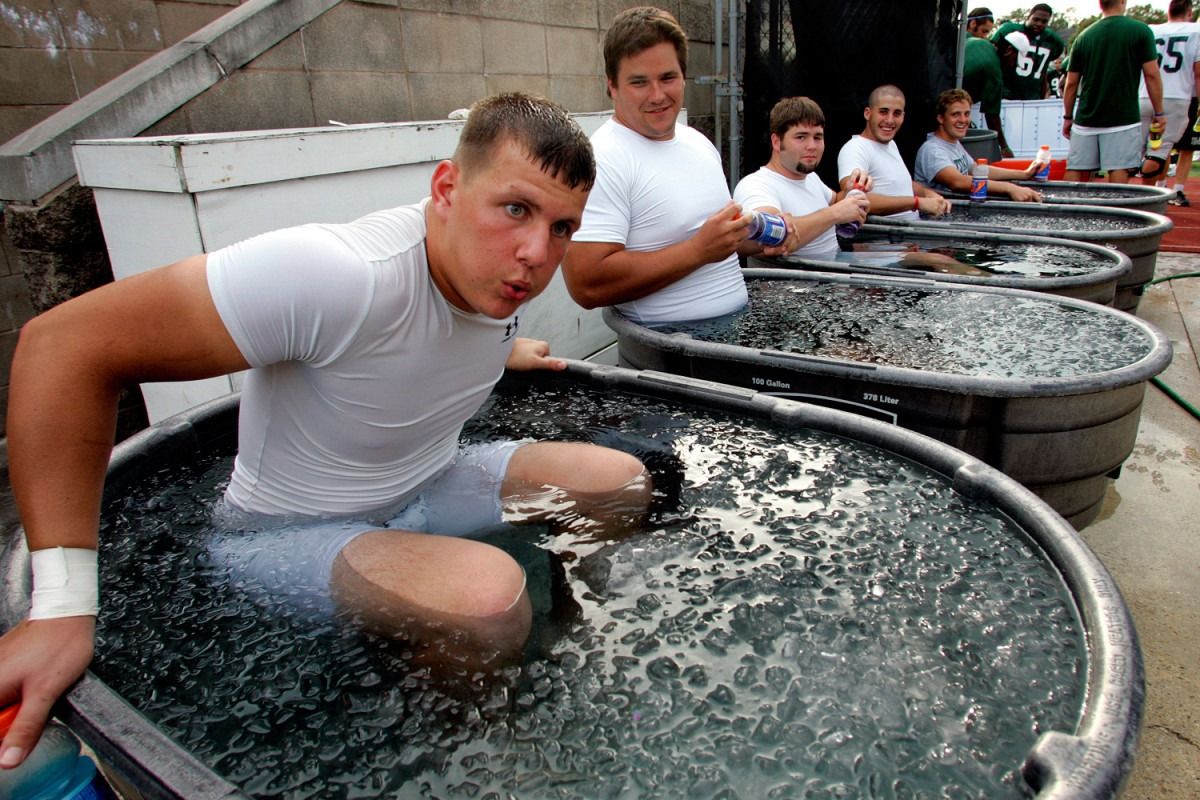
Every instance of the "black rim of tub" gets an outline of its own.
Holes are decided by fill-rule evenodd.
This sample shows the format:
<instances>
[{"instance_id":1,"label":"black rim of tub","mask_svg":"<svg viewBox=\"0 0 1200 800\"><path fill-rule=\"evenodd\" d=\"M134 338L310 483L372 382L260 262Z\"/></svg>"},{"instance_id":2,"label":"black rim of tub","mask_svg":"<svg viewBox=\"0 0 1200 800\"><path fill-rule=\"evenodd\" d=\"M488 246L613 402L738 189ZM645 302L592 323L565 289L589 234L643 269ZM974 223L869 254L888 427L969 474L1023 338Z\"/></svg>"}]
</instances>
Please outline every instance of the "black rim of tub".
<instances>
[{"instance_id":1,"label":"black rim of tub","mask_svg":"<svg viewBox=\"0 0 1200 800\"><path fill-rule=\"evenodd\" d=\"M1085 198L1047 197L1044 202L1053 205L1086 205L1135 209L1156 213L1165 211L1170 200L1176 196L1175 190L1164 187L1135 184L1113 184L1098 182L1053 181L1017 180L1009 182L1039 190L1046 189L1083 190L1096 196ZM957 200L967 200L969 195L955 192L940 192L947 198ZM1005 197L989 197L988 202L1012 203Z\"/></svg>"},{"instance_id":2,"label":"black rim of tub","mask_svg":"<svg viewBox=\"0 0 1200 800\"><path fill-rule=\"evenodd\" d=\"M1133 622L1114 579L1073 528L1047 505L1015 481L973 457L921 434L855 415L722 384L650 371L639 371L568 360L568 373L597 387L691 403L769 420L788 429L808 428L863 442L921 463L948 478L958 493L989 502L1014 521L1059 572L1077 607L1085 633L1087 657L1084 703L1075 732L1045 732L1029 752L1021 771L1039 798L1114 797L1128 775L1136 748L1144 704L1144 668ZM247 796L183 749L90 672L56 705L55 712L93 748L101 760L135 783L143 797L197 800L233 800ZM196 407L137 434L114 449L108 474L118 474L145 460L148 446L169 442L188 447L203 440L216 416L235 413L239 398L233 395ZM28 607L28 558L22 541L7 548L0 570L7 576L5 623L13 626Z\"/></svg>"},{"instance_id":3,"label":"black rim of tub","mask_svg":"<svg viewBox=\"0 0 1200 800\"><path fill-rule=\"evenodd\" d=\"M1001 234L1023 234L1088 242L1116 242L1145 239L1147 243L1153 240L1155 250L1162 236L1174 227L1173 221L1165 215L1139 210L1111 206L1031 203L1005 201L1001 203L984 203L983 208L998 208L1004 213L1039 215L1051 214L1062 220L1062 224L1054 227L1028 228L982 222L964 222L941 218L923 217L919 220L908 220L870 215L866 224L881 227L897 225L955 230L963 229ZM1088 230L1071 228L1069 222L1074 216L1090 219L1105 218L1122 218L1139 222L1143 227L1129 229L1107 230L1094 229ZM953 209L971 208L970 200L950 200Z\"/></svg>"},{"instance_id":4,"label":"black rim of tub","mask_svg":"<svg viewBox=\"0 0 1200 800\"><path fill-rule=\"evenodd\" d=\"M949 242L963 241L972 244L1005 243L1072 248L1093 255L1101 262L1111 262L1110 266L1099 268L1087 274L1038 277L1032 277L1019 274L973 275L944 274L900 267L861 265L852 263L803 258L797 264L781 257L772 258L750 257L750 269L802 269L806 271L827 271L842 274L874 274L905 278L917 277L938 282L1022 289L1073 296L1090 286L1112 282L1114 290L1118 282L1130 272L1132 266L1129 256L1118 250L1095 243L1040 236L1024 236L1017 233L983 233L972 230L956 230L913 228L889 225L868 227L880 237L873 241L897 243L910 238L940 239Z\"/></svg>"},{"instance_id":5,"label":"black rim of tub","mask_svg":"<svg viewBox=\"0 0 1200 800\"><path fill-rule=\"evenodd\" d=\"M1109 315L1139 329L1151 344L1151 351L1136 362L1115 369L1083 376L1061 378L1045 377L1029 380L995 376L983 377L931 372L908 367L858 363L824 356L801 354L704 341L682 333L668 334L634 323L612 308L604 309L604 320L619 336L636 334L666 353L695 354L718 360L743 361L774 367L795 368L800 364L806 370L834 376L859 379L866 375L877 382L920 386L949 392L993 397L1060 396L1089 393L1144 382L1167 367L1172 359L1172 347L1166 336L1154 326L1132 315L1095 303L1018 289L957 285L924 278L901 278L871 275L851 275L782 269L750 268L742 271L747 280L766 279L801 280L867 287L883 285L899 289L933 291L966 291L1025 297L1034 300L1064 305L1091 313Z\"/></svg>"}]
</instances>

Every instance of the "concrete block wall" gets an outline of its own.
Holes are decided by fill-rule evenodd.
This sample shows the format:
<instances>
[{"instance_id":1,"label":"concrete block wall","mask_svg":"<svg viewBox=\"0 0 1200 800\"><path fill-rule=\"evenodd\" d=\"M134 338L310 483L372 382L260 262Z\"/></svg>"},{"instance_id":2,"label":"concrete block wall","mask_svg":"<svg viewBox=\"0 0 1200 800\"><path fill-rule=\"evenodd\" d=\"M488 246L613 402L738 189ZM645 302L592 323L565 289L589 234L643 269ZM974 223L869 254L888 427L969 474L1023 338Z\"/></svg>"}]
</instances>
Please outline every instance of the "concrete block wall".
<instances>
[{"instance_id":1,"label":"concrete block wall","mask_svg":"<svg viewBox=\"0 0 1200 800\"><path fill-rule=\"evenodd\" d=\"M7 415L7 390L11 360L16 344L19 328L35 314L30 303L28 289L15 248L10 244L6 235L4 217L0 214L0 388L0 422Z\"/></svg>"},{"instance_id":2,"label":"concrete block wall","mask_svg":"<svg viewBox=\"0 0 1200 800\"><path fill-rule=\"evenodd\" d=\"M340 123L397 122L442 118L488 94L519 89L544 94L576 113L609 109L600 45L611 20L622 9L645 3L638 0L343 0L177 108L167 108L152 125L105 135L164 135L319 126ZM243 4L268 5L264 0L0 0L0 144L13 138L165 48L199 39L195 32ZM88 192L67 181L34 202L0 207L0 437L4 437L11 356L20 327L34 314L109 279L104 247L80 234L94 229L95 211ZM711 136L714 129L714 89L697 84L696 77L712 74L714 63L713 0L663 0L655 3L679 18L691 39L686 96L689 123ZM132 407L120 425L131 432L144 420L144 412Z\"/></svg>"},{"instance_id":3,"label":"concrete block wall","mask_svg":"<svg viewBox=\"0 0 1200 800\"><path fill-rule=\"evenodd\" d=\"M575 112L598 111L611 107L604 90L601 44L609 22L618 11L641 3L601 0L346 0L144 132L149 136L327 125L330 121L346 123L393 122L443 118L479 98L497 92L519 90L541 93ZM689 76L709 75L714 65L712 1L668 0L657 3L678 16L692 38ZM691 81L685 98L691 124L712 131L713 89Z\"/></svg>"},{"instance_id":4,"label":"concrete block wall","mask_svg":"<svg viewBox=\"0 0 1200 800\"><path fill-rule=\"evenodd\" d=\"M91 191L75 183L65 186L41 208L8 207L0 217L0 436L6 429L10 367L21 326L34 316L70 298L111 281L112 273ZM125 438L146 425L146 414L138 392L126 390L121 395L118 428L119 439Z\"/></svg>"},{"instance_id":5,"label":"concrete block wall","mask_svg":"<svg viewBox=\"0 0 1200 800\"><path fill-rule=\"evenodd\" d=\"M0 4L0 142L4 142L109 81L151 55L175 43L237 6L243 0L3 0Z\"/></svg>"}]
</instances>

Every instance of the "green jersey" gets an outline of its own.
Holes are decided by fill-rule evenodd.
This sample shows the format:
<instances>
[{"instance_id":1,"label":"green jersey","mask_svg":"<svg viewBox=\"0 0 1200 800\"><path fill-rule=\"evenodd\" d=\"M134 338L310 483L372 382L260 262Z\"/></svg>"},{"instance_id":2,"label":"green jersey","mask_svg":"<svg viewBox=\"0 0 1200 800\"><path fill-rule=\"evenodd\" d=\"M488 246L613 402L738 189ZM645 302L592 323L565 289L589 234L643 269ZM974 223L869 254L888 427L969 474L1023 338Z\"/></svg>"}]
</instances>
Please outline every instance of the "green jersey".
<instances>
[{"instance_id":1,"label":"green jersey","mask_svg":"<svg viewBox=\"0 0 1200 800\"><path fill-rule=\"evenodd\" d=\"M1017 32L1024 34L1030 43L1029 49L1019 52L1016 64L1004 72L1004 97L1016 100L1033 100L1042 99L1048 69L1052 63L1062 55L1065 49L1065 44L1059 35L1046 27L1039 36L1034 36L1024 23L1010 21L999 26L991 36L993 42L1001 40L1010 33Z\"/></svg>"},{"instance_id":2,"label":"green jersey","mask_svg":"<svg viewBox=\"0 0 1200 800\"><path fill-rule=\"evenodd\" d=\"M1152 31L1146 24L1125 16L1109 16L1095 22L1076 37L1070 57L1069 72L1080 74L1078 96L1074 119L1077 125L1096 127L1116 127L1140 123L1139 88L1143 65L1147 62L1155 62L1158 56Z\"/></svg>"},{"instance_id":3,"label":"green jersey","mask_svg":"<svg viewBox=\"0 0 1200 800\"><path fill-rule=\"evenodd\" d=\"M964 56L963 87L971 96L973 102L979 102L981 112L985 114L1000 114L1003 94L1003 79L1001 63L995 47L989 40L971 36L966 42Z\"/></svg>"}]
</instances>

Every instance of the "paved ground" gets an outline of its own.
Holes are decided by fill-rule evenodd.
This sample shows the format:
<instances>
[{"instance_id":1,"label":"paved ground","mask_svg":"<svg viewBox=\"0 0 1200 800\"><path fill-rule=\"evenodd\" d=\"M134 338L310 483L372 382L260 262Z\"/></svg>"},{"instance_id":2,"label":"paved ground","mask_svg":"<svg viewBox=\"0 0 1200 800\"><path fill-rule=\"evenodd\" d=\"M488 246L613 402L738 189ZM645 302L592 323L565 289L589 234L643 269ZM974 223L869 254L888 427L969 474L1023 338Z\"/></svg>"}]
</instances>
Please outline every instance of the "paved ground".
<instances>
[{"instance_id":1,"label":"paved ground","mask_svg":"<svg viewBox=\"0 0 1200 800\"><path fill-rule=\"evenodd\" d=\"M1111 484L1101 518L1083 530L1083 536L1116 579L1131 610L1139 634L1146 668L1147 698L1144 726L1133 773L1122 797L1126 800L1200 799L1200 589L1200 421L1158 389L1150 385L1146 393L1137 443L1118 480ZM1175 352L1173 362L1160 377L1193 406L1200 406L1200 371L1196 357L1200 347L1200 278L1181 278L1147 288L1137 314L1161 329L1171 340ZM1200 255L1159 253L1156 276L1200 272Z\"/></svg>"},{"instance_id":2,"label":"paved ground","mask_svg":"<svg viewBox=\"0 0 1200 800\"><path fill-rule=\"evenodd\" d=\"M1147 698L1145 721L1134 769L1123 800L1187 800L1200 797L1200 629L1200 461L1200 421L1157 388L1147 387L1137 444L1119 479L1111 484L1102 517L1084 530L1083 536L1117 580L1135 619L1146 664ZM1161 377L1193 406L1200 406L1200 278L1182 278L1148 288L1138 309L1138 315L1159 327L1171 339L1175 352L1173 362ZM1161 253L1156 273L1159 277L1200 271L1200 254ZM0 442L0 536L9 534L14 525L2 447Z\"/></svg>"}]
</instances>

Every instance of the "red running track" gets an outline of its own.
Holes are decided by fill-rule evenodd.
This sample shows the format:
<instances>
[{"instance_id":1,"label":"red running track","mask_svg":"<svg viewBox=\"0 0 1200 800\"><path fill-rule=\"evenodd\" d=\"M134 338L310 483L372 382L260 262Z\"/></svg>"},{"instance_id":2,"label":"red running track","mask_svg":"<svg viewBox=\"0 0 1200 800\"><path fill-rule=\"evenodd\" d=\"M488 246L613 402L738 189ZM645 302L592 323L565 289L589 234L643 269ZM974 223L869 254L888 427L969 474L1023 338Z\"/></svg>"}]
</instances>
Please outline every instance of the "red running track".
<instances>
[{"instance_id":1,"label":"red running track","mask_svg":"<svg viewBox=\"0 0 1200 800\"><path fill-rule=\"evenodd\" d=\"M1185 193L1193 205L1187 207L1169 206L1166 213L1174 223L1174 228L1164 236L1160 246L1160 251L1165 252L1190 253L1200 253L1200 177L1189 177L1185 184Z\"/></svg>"}]
</instances>

